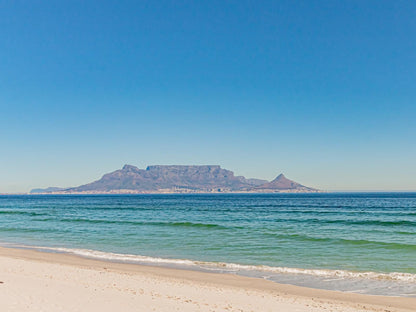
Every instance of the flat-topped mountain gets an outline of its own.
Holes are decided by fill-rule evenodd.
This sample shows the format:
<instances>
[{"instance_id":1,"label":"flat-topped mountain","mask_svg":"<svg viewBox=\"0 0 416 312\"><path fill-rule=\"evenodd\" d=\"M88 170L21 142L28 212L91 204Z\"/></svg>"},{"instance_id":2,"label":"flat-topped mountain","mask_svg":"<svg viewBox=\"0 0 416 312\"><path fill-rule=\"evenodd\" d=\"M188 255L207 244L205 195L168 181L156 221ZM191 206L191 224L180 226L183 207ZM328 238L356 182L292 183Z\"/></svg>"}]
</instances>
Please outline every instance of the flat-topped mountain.
<instances>
[{"instance_id":1,"label":"flat-topped mountain","mask_svg":"<svg viewBox=\"0 0 416 312\"><path fill-rule=\"evenodd\" d=\"M270 182L259 179L247 179L242 176L235 176L233 172L222 168L218 165L196 165L192 166L180 165L159 165L149 166L145 169L140 169L131 165L124 165L123 168L104 175L101 179L84 185L64 189L60 188L34 189L30 193L191 193L214 192L314 192L318 190L306 187L300 184L287 179L281 174L274 180Z\"/></svg>"},{"instance_id":2,"label":"flat-topped mountain","mask_svg":"<svg viewBox=\"0 0 416 312\"><path fill-rule=\"evenodd\" d=\"M102 191L106 192L114 190L132 190L151 191L165 189L173 189L206 190L217 189L238 190L247 187L252 187L264 183L264 181L258 182L253 182L242 177L236 177L233 172L222 168L216 165L194 166L184 166L174 165L170 166L164 165L149 166L144 170L131 165L125 165L122 169L106 174L99 180L92 183L69 189L74 192L97 191Z\"/></svg>"}]
</instances>

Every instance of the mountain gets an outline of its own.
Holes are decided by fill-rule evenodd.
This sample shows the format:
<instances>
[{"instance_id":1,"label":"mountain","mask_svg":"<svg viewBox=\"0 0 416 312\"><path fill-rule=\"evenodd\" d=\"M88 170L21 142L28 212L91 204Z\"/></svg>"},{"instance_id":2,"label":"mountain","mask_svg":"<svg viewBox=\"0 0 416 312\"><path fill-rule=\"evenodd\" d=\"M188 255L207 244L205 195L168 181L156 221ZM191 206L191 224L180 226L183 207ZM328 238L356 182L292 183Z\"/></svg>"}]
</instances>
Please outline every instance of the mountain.
<instances>
[{"instance_id":1,"label":"mountain","mask_svg":"<svg viewBox=\"0 0 416 312\"><path fill-rule=\"evenodd\" d=\"M29 192L33 194L42 193L49 193L58 192L66 190L66 188L54 187L50 187L46 188L39 188L33 189Z\"/></svg>"},{"instance_id":2,"label":"mountain","mask_svg":"<svg viewBox=\"0 0 416 312\"><path fill-rule=\"evenodd\" d=\"M261 185L254 188L254 190L265 192L277 190L284 191L310 192L314 192L318 191L318 190L308 187L302 185L298 183L288 179L283 175L285 174L280 174L272 181Z\"/></svg>"},{"instance_id":3,"label":"mountain","mask_svg":"<svg viewBox=\"0 0 416 312\"><path fill-rule=\"evenodd\" d=\"M31 193L191 193L214 192L261 192L300 191L309 192L317 190L309 188L287 179L283 175L279 175L276 179L271 182L259 179L247 179L242 176L235 176L233 172L222 168L218 165L202 165L196 166L174 165L159 165L149 166L145 169L140 169L131 165L124 165L123 168L104 175L101 179L81 186L63 189L59 188L37 189L32 190Z\"/></svg>"}]
</instances>

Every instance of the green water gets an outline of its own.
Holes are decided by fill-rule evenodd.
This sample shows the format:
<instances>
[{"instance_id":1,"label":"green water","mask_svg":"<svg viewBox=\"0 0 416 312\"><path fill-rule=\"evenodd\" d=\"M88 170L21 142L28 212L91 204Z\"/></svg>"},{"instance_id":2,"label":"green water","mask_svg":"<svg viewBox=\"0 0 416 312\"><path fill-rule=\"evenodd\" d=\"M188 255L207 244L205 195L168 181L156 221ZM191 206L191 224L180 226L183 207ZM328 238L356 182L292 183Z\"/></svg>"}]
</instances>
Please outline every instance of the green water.
<instances>
[{"instance_id":1,"label":"green water","mask_svg":"<svg viewBox=\"0 0 416 312\"><path fill-rule=\"evenodd\" d=\"M0 241L4 244L47 247L52 251L62 251L113 260L168 265L197 266L202 269L216 270L266 278L277 281L323 288L412 296L416 294L416 193L356 193L349 194L203 195L176 195L28 196L0 196ZM184 259L205 262L197 264L177 259ZM361 278L370 284L363 290ZM334 277L341 282L333 282Z\"/></svg>"}]
</instances>

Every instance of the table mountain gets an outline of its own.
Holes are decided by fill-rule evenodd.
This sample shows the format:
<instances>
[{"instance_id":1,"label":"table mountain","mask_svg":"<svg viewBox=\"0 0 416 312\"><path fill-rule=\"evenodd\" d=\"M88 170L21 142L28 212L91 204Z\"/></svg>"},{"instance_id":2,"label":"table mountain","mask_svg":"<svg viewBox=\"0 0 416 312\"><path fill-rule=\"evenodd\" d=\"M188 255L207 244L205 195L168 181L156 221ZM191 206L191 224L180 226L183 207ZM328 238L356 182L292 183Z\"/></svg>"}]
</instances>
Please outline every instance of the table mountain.
<instances>
[{"instance_id":1,"label":"table mountain","mask_svg":"<svg viewBox=\"0 0 416 312\"><path fill-rule=\"evenodd\" d=\"M32 190L31 193L167 193L208 192L269 192L290 191L303 191L308 192L317 190L309 188L287 179L283 175L279 175L276 179L271 182L259 179L247 179L242 176L235 176L233 172L222 168L218 165L204 165L196 166L174 165L159 165L149 166L145 169L140 169L131 165L124 165L122 169L106 174L100 179L91 183L72 188L60 189L55 192L54 188Z\"/></svg>"}]
</instances>

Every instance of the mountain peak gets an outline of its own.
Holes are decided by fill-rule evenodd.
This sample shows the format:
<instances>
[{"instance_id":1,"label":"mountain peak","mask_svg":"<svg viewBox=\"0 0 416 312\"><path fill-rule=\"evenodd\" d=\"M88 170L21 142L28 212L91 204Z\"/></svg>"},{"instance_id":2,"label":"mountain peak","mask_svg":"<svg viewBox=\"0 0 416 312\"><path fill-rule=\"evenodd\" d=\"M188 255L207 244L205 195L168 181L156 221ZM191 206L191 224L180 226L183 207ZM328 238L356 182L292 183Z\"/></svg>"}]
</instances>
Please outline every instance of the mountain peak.
<instances>
[{"instance_id":1,"label":"mountain peak","mask_svg":"<svg viewBox=\"0 0 416 312\"><path fill-rule=\"evenodd\" d=\"M283 173L282 173L278 175L274 180L278 180L287 179Z\"/></svg>"},{"instance_id":2,"label":"mountain peak","mask_svg":"<svg viewBox=\"0 0 416 312\"><path fill-rule=\"evenodd\" d=\"M138 171L139 169L138 167L131 165L125 164L122 169L124 171Z\"/></svg>"},{"instance_id":3,"label":"mountain peak","mask_svg":"<svg viewBox=\"0 0 416 312\"><path fill-rule=\"evenodd\" d=\"M281 173L272 181L259 186L255 189L260 190L266 190L270 191L273 190L277 190L308 191L315 191L314 189L307 187L296 182L286 178L283 173Z\"/></svg>"}]
</instances>

